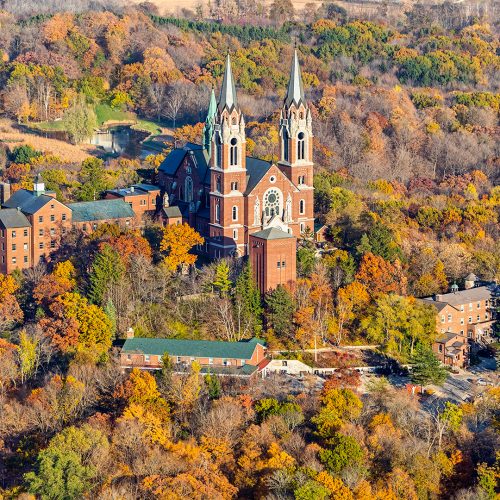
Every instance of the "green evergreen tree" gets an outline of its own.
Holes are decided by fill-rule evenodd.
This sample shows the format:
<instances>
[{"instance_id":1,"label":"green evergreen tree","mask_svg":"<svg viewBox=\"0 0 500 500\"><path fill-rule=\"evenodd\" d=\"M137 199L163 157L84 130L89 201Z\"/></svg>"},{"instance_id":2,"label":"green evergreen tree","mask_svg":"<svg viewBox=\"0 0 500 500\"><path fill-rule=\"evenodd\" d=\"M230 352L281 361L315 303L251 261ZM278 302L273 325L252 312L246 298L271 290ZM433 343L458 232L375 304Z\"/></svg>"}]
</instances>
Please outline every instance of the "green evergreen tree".
<instances>
[{"instance_id":1,"label":"green evergreen tree","mask_svg":"<svg viewBox=\"0 0 500 500\"><path fill-rule=\"evenodd\" d=\"M104 308L103 308L106 315L109 319L111 322L111 334L113 337L116 335L117 325L117 314L116 309L112 301L108 300Z\"/></svg>"},{"instance_id":2,"label":"green evergreen tree","mask_svg":"<svg viewBox=\"0 0 500 500\"><path fill-rule=\"evenodd\" d=\"M250 263L248 261L244 266L235 283L234 298L237 307L241 308L241 316L244 323L251 324L254 335L258 335L262 328L262 315L263 311L261 295L254 279Z\"/></svg>"},{"instance_id":3,"label":"green evergreen tree","mask_svg":"<svg viewBox=\"0 0 500 500\"><path fill-rule=\"evenodd\" d=\"M25 475L29 492L43 499L57 499L66 500L82 498L98 483L99 471L97 465L99 456L105 455L109 447L107 439L99 430L87 424L80 428L68 427L58 434L50 441L49 446L38 454L36 472L31 472Z\"/></svg>"},{"instance_id":4,"label":"green evergreen tree","mask_svg":"<svg viewBox=\"0 0 500 500\"><path fill-rule=\"evenodd\" d=\"M344 435L340 433L336 433L334 437L328 441L331 448L321 450L319 454L321 462L322 462L331 474L339 475L345 467L359 465L363 462L364 455L363 451L359 443L353 437Z\"/></svg>"},{"instance_id":5,"label":"green evergreen tree","mask_svg":"<svg viewBox=\"0 0 500 500\"><path fill-rule=\"evenodd\" d=\"M100 252L96 256L93 262L89 278L90 284L88 296L91 301L97 305L101 305L108 287L112 284L117 282L123 277L125 270L123 263L119 255L109 244L105 244Z\"/></svg>"},{"instance_id":6,"label":"green evergreen tree","mask_svg":"<svg viewBox=\"0 0 500 500\"><path fill-rule=\"evenodd\" d=\"M79 189L77 194L80 201L92 201L98 199L100 194L107 189L111 188L111 184L107 178L107 174L105 169L103 160L95 157L90 157L83 161L79 175L79 179L82 185Z\"/></svg>"},{"instance_id":7,"label":"green evergreen tree","mask_svg":"<svg viewBox=\"0 0 500 500\"><path fill-rule=\"evenodd\" d=\"M208 373L204 378L208 393L210 399L218 399L222 393L220 381L218 377L214 374Z\"/></svg>"},{"instance_id":8,"label":"green evergreen tree","mask_svg":"<svg viewBox=\"0 0 500 500\"><path fill-rule=\"evenodd\" d=\"M94 109L85 102L85 98L82 96L68 109L64 116L64 121L66 129L73 143L78 144L91 137L98 125L97 118Z\"/></svg>"},{"instance_id":9,"label":"green evergreen tree","mask_svg":"<svg viewBox=\"0 0 500 500\"><path fill-rule=\"evenodd\" d=\"M307 277L311 275L313 271L315 262L315 249L308 246L303 246L298 249L297 254L297 271L299 276L303 277Z\"/></svg>"},{"instance_id":10,"label":"green evergreen tree","mask_svg":"<svg viewBox=\"0 0 500 500\"><path fill-rule=\"evenodd\" d=\"M425 385L431 383L440 385L447 379L447 370L439 361L430 347L426 347L420 344L419 344L416 349L411 361L412 369L411 378L414 384Z\"/></svg>"},{"instance_id":11,"label":"green evergreen tree","mask_svg":"<svg viewBox=\"0 0 500 500\"><path fill-rule=\"evenodd\" d=\"M293 315L295 311L294 303L291 295L282 285L278 285L278 287L267 294L265 299L267 312L267 319L269 324L273 329L275 333L278 337L285 337L291 334L293 330Z\"/></svg>"},{"instance_id":12,"label":"green evergreen tree","mask_svg":"<svg viewBox=\"0 0 500 500\"><path fill-rule=\"evenodd\" d=\"M361 258L364 254L369 253L373 253L372 250L368 236L365 232L362 236L359 244L356 248L356 252L359 258Z\"/></svg>"},{"instance_id":13,"label":"green evergreen tree","mask_svg":"<svg viewBox=\"0 0 500 500\"><path fill-rule=\"evenodd\" d=\"M223 259L218 262L216 266L214 279L213 284L214 288L218 291L221 296L226 296L230 293L232 283L229 278L230 270L227 260Z\"/></svg>"}]
</instances>

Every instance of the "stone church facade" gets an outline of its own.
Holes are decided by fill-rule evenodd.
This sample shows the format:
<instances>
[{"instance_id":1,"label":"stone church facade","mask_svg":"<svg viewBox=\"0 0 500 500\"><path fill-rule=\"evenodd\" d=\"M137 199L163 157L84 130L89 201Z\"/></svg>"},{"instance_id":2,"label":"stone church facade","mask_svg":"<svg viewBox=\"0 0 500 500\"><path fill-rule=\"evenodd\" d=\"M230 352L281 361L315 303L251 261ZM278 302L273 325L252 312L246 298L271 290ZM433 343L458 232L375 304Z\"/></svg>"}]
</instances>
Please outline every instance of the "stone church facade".
<instances>
[{"instance_id":1,"label":"stone church facade","mask_svg":"<svg viewBox=\"0 0 500 500\"><path fill-rule=\"evenodd\" d=\"M297 237L308 231L314 231L313 199L312 122L311 112L305 99L298 57L295 51L286 97L282 106L279 124L280 144L279 161L275 164L246 155L245 119L238 103L235 83L228 54L222 87L218 101L212 92L201 145L189 143L172 151L159 168L158 180L168 204L178 206L185 220L205 238L204 252L212 258L231 256L249 256L259 286L263 292L280 284L295 281L295 253Z\"/></svg>"}]
</instances>

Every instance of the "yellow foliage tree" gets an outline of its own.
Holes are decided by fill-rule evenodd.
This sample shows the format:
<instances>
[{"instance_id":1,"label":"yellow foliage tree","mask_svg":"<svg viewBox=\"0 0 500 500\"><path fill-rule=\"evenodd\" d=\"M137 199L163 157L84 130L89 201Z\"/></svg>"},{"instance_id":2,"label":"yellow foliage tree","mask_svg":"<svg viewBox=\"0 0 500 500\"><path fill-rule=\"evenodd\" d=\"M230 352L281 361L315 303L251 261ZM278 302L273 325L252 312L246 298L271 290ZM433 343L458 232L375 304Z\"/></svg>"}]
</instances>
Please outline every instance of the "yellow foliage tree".
<instances>
[{"instance_id":1,"label":"yellow foliage tree","mask_svg":"<svg viewBox=\"0 0 500 500\"><path fill-rule=\"evenodd\" d=\"M194 264L196 260L196 256L188 252L196 245L200 245L204 243L204 238L190 226L186 223L178 225L171 225L164 228L164 232L162 240L160 244L160 250L167 254L164 259L164 263L169 270L175 271L181 266Z\"/></svg>"}]
</instances>

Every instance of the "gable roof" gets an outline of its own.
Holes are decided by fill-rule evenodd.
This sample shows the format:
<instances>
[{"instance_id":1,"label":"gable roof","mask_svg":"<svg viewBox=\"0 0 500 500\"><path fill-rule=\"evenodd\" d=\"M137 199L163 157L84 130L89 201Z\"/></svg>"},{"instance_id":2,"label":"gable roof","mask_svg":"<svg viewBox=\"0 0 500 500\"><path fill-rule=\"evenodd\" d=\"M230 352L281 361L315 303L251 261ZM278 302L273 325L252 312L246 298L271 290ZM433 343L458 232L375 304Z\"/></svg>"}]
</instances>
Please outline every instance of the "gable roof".
<instances>
[{"instance_id":1,"label":"gable roof","mask_svg":"<svg viewBox=\"0 0 500 500\"><path fill-rule=\"evenodd\" d=\"M247 181L247 185L245 193L246 194L250 193L257 185L267 172L268 172L272 165L270 162L256 158L252 157L246 157Z\"/></svg>"},{"instance_id":2,"label":"gable roof","mask_svg":"<svg viewBox=\"0 0 500 500\"><path fill-rule=\"evenodd\" d=\"M481 286L455 292L443 294L437 294L436 296L423 298L423 300L433 303L437 306L438 303L449 304L453 306L458 306L472 302L482 300L489 300L494 295L489 286Z\"/></svg>"},{"instance_id":3,"label":"gable roof","mask_svg":"<svg viewBox=\"0 0 500 500\"><path fill-rule=\"evenodd\" d=\"M159 171L161 171L168 175L174 175L187 154L187 150L180 148L176 148L171 151L163 161L159 167Z\"/></svg>"},{"instance_id":4,"label":"gable roof","mask_svg":"<svg viewBox=\"0 0 500 500\"><path fill-rule=\"evenodd\" d=\"M430 298L421 298L423 299L419 299L419 300L427 305L431 305L433 306L440 312L445 308L448 306L452 307L452 308L456 309L455 307L447 303L443 302L436 302L434 299Z\"/></svg>"},{"instance_id":5,"label":"gable roof","mask_svg":"<svg viewBox=\"0 0 500 500\"><path fill-rule=\"evenodd\" d=\"M255 338L247 341L232 342L218 341L194 340L166 339L154 338L132 338L126 340L121 351L128 353L139 352L154 355L162 355L166 352L172 356L184 356L218 358L226 358L249 359L251 358L257 344L266 345L263 341Z\"/></svg>"},{"instance_id":6,"label":"gable roof","mask_svg":"<svg viewBox=\"0 0 500 500\"><path fill-rule=\"evenodd\" d=\"M7 209L0 209L0 224L7 228L19 228L30 227L31 225L27 218L21 211L16 208L11 208Z\"/></svg>"},{"instance_id":7,"label":"gable roof","mask_svg":"<svg viewBox=\"0 0 500 500\"><path fill-rule=\"evenodd\" d=\"M283 239L294 238L296 237L291 234L283 231L275 227L272 227L265 229L252 234L250 235L261 239L272 240Z\"/></svg>"},{"instance_id":8,"label":"gable roof","mask_svg":"<svg viewBox=\"0 0 500 500\"><path fill-rule=\"evenodd\" d=\"M122 199L111 199L109 200L102 200L87 202L81 202L69 204L67 205L72 211L72 220L75 222L82 222L103 220L112 219L131 218L135 217L135 213L129 204Z\"/></svg>"},{"instance_id":9,"label":"gable roof","mask_svg":"<svg viewBox=\"0 0 500 500\"><path fill-rule=\"evenodd\" d=\"M173 218L182 217L182 214L178 206L171 206L167 207L163 207L163 211L168 218Z\"/></svg>"},{"instance_id":10,"label":"gable roof","mask_svg":"<svg viewBox=\"0 0 500 500\"><path fill-rule=\"evenodd\" d=\"M38 195L34 192L29 190L22 189L15 192L3 205L5 208L20 208L23 212L31 215L37 212L41 208L51 201L57 201L54 197L43 194Z\"/></svg>"}]
</instances>

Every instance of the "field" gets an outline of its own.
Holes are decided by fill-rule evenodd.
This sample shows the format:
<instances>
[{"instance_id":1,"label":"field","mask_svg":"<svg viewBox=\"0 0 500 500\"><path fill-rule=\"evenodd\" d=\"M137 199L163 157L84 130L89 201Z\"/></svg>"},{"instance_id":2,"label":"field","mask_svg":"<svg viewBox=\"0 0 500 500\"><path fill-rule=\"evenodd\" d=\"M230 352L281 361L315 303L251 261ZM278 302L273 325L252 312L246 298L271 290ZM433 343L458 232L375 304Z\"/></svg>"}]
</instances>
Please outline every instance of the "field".
<instances>
[{"instance_id":1,"label":"field","mask_svg":"<svg viewBox=\"0 0 500 500\"><path fill-rule=\"evenodd\" d=\"M37 150L48 152L58 156L65 161L72 162L81 162L89 156L94 147L87 145L73 145L59 140L46 138L36 134L22 133L13 126L13 122L7 119L2 119L0 122L0 140L8 145L10 149L24 144L28 144L32 146Z\"/></svg>"}]
</instances>

